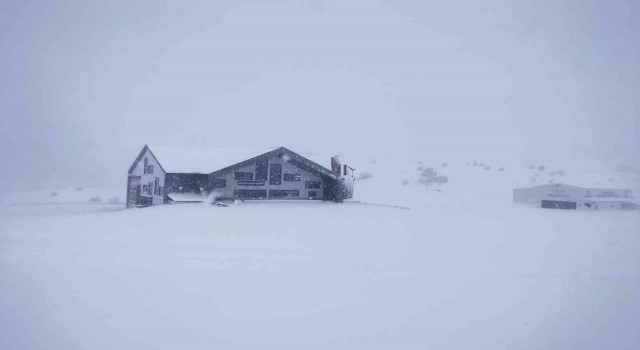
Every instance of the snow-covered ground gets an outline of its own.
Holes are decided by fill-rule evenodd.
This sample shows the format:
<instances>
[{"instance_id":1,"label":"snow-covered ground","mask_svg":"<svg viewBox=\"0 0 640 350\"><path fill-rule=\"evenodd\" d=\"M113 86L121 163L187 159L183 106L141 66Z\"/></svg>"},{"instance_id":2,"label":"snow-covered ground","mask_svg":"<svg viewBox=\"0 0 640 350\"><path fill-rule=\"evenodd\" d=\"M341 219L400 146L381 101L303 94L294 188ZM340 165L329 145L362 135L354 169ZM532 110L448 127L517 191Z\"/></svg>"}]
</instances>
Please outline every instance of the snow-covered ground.
<instances>
[{"instance_id":1,"label":"snow-covered ground","mask_svg":"<svg viewBox=\"0 0 640 350\"><path fill-rule=\"evenodd\" d=\"M610 173L545 167L544 172L521 163L475 160L399 158L391 154L361 159L354 163L360 176L369 178L356 181L354 200L343 204L316 202L248 202L226 208L189 204L125 210L123 203L126 189L65 189L5 195L0 204L0 349L489 349L636 349L640 347L640 211L560 211L512 204L513 187L556 182L639 188L639 179L636 173ZM420 173L429 167L448 180L445 184L426 186L420 183Z\"/></svg>"}]
</instances>

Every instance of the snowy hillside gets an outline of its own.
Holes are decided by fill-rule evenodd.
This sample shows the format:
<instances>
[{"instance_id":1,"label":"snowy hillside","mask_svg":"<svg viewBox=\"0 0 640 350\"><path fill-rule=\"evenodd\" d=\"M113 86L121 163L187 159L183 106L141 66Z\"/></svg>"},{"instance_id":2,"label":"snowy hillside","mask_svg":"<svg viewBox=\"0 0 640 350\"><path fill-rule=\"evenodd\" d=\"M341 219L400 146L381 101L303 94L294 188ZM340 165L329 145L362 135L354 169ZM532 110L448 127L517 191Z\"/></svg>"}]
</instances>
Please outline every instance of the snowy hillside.
<instances>
[{"instance_id":1,"label":"snowy hillside","mask_svg":"<svg viewBox=\"0 0 640 350\"><path fill-rule=\"evenodd\" d=\"M547 164L523 164L505 160L400 158L390 153L353 160L358 176L353 200L342 205L322 202L248 202L226 208L189 204L126 210L112 198L124 199L124 189L63 189L3 196L0 218L0 332L1 349L177 349L570 349L632 349L640 346L637 325L640 321L640 211L556 211L512 204L512 188L553 181L640 187L638 174L565 169Z\"/></svg>"}]
</instances>

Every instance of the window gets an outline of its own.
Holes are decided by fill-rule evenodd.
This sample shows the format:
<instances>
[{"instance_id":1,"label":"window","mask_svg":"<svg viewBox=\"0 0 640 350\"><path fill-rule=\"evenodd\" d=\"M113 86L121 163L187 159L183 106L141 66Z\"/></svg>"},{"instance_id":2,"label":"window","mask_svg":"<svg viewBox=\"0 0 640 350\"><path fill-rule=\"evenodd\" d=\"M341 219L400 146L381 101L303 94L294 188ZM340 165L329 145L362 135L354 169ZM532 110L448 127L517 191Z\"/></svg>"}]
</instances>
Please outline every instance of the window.
<instances>
[{"instance_id":1,"label":"window","mask_svg":"<svg viewBox=\"0 0 640 350\"><path fill-rule=\"evenodd\" d=\"M299 190L270 190L269 193L269 198L284 198L299 197Z\"/></svg>"},{"instance_id":2,"label":"window","mask_svg":"<svg viewBox=\"0 0 640 350\"><path fill-rule=\"evenodd\" d=\"M284 181L300 181L300 174L291 174L285 173L284 176Z\"/></svg>"},{"instance_id":3,"label":"window","mask_svg":"<svg viewBox=\"0 0 640 350\"><path fill-rule=\"evenodd\" d=\"M149 182L148 189L148 195L152 195L153 186L153 182Z\"/></svg>"},{"instance_id":4,"label":"window","mask_svg":"<svg viewBox=\"0 0 640 350\"><path fill-rule=\"evenodd\" d=\"M144 174L147 174L148 168L148 159L146 156L144 159Z\"/></svg>"},{"instance_id":5,"label":"window","mask_svg":"<svg viewBox=\"0 0 640 350\"><path fill-rule=\"evenodd\" d=\"M270 164L270 184L273 185L280 185L282 181L282 165L280 164Z\"/></svg>"},{"instance_id":6,"label":"window","mask_svg":"<svg viewBox=\"0 0 640 350\"><path fill-rule=\"evenodd\" d=\"M164 187L159 187L158 189L158 193L160 196L164 196Z\"/></svg>"},{"instance_id":7,"label":"window","mask_svg":"<svg viewBox=\"0 0 640 350\"><path fill-rule=\"evenodd\" d=\"M154 186L154 195L159 195L159 178L156 177L155 179Z\"/></svg>"},{"instance_id":8,"label":"window","mask_svg":"<svg viewBox=\"0 0 640 350\"><path fill-rule=\"evenodd\" d=\"M305 188L310 189L320 189L322 185L323 184L319 181L306 181L305 184Z\"/></svg>"},{"instance_id":9,"label":"window","mask_svg":"<svg viewBox=\"0 0 640 350\"><path fill-rule=\"evenodd\" d=\"M154 172L154 165L148 165L147 169L147 173L149 174L153 174Z\"/></svg>"},{"instance_id":10,"label":"window","mask_svg":"<svg viewBox=\"0 0 640 350\"><path fill-rule=\"evenodd\" d=\"M267 196L267 191L265 190L242 189L241 189L239 190L234 190L234 197L236 198L247 199L255 199L266 198Z\"/></svg>"},{"instance_id":11,"label":"window","mask_svg":"<svg viewBox=\"0 0 640 350\"><path fill-rule=\"evenodd\" d=\"M347 173L347 165L343 165L343 170L344 168L343 172L346 177Z\"/></svg>"},{"instance_id":12,"label":"window","mask_svg":"<svg viewBox=\"0 0 640 350\"><path fill-rule=\"evenodd\" d=\"M308 197L311 198L316 198L317 196L317 191L309 191L308 193Z\"/></svg>"},{"instance_id":13,"label":"window","mask_svg":"<svg viewBox=\"0 0 640 350\"><path fill-rule=\"evenodd\" d=\"M265 181L267 180L268 160L266 159L264 160L260 160L256 162L255 179L256 180L261 181Z\"/></svg>"},{"instance_id":14,"label":"window","mask_svg":"<svg viewBox=\"0 0 640 350\"><path fill-rule=\"evenodd\" d=\"M214 179L213 183L213 187L216 188L225 188L226 186L226 179Z\"/></svg>"},{"instance_id":15,"label":"window","mask_svg":"<svg viewBox=\"0 0 640 350\"><path fill-rule=\"evenodd\" d=\"M235 172L234 177L235 180L253 180L253 173L251 172Z\"/></svg>"},{"instance_id":16,"label":"window","mask_svg":"<svg viewBox=\"0 0 640 350\"><path fill-rule=\"evenodd\" d=\"M147 194L148 190L148 185L143 185L142 193L145 194Z\"/></svg>"}]
</instances>

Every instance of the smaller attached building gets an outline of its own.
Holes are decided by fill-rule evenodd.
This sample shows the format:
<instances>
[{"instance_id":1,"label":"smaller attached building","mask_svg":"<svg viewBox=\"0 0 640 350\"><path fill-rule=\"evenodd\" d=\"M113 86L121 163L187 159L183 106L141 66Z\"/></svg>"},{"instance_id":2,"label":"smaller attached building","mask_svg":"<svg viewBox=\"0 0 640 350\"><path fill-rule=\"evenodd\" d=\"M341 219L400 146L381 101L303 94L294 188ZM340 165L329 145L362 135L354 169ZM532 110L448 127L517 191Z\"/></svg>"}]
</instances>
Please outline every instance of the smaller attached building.
<instances>
[{"instance_id":1,"label":"smaller attached building","mask_svg":"<svg viewBox=\"0 0 640 350\"><path fill-rule=\"evenodd\" d=\"M128 170L127 191L127 207L138 206L147 206L160 204L164 203L165 187L165 177L166 173L150 149L146 145Z\"/></svg>"}]
</instances>

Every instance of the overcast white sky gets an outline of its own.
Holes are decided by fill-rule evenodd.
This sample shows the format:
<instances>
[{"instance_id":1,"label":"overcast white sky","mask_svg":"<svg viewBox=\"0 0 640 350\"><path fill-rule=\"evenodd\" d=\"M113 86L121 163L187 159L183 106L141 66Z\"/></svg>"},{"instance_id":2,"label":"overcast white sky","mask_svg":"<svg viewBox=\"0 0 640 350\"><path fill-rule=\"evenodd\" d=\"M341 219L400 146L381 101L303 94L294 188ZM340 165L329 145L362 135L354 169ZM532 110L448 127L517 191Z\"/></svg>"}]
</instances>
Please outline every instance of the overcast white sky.
<instances>
[{"instance_id":1,"label":"overcast white sky","mask_svg":"<svg viewBox=\"0 0 640 350\"><path fill-rule=\"evenodd\" d=\"M527 159L577 156L586 160L631 162L640 158L640 46L639 1L332 1L16 1L0 1L0 142L4 176L15 188L75 185L124 185L126 170L144 143L183 146L270 145L306 144L311 148L327 144L423 148L425 152L504 152Z\"/></svg>"}]
</instances>

